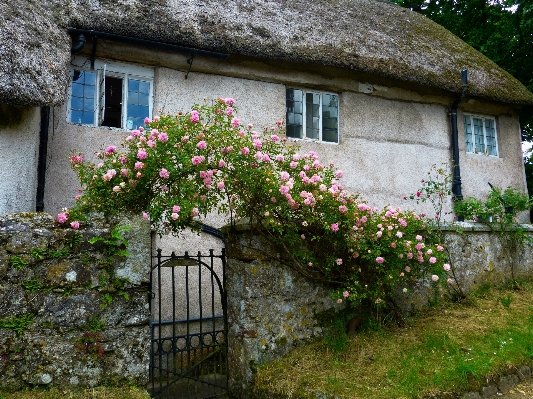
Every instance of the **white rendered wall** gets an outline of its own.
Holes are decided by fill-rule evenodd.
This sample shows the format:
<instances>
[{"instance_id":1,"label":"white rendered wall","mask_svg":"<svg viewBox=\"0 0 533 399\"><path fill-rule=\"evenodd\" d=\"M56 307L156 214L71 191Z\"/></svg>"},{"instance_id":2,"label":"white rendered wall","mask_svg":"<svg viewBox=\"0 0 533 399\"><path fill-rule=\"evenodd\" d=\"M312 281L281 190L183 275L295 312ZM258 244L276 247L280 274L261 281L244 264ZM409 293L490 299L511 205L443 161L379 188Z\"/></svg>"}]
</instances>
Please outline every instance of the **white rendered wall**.
<instances>
[{"instance_id":1,"label":"white rendered wall","mask_svg":"<svg viewBox=\"0 0 533 399\"><path fill-rule=\"evenodd\" d=\"M238 116L243 124L252 123L259 132L265 126L285 117L285 87L299 87L338 93L340 98L340 143L336 144L301 141L303 151L317 151L324 163L334 162L337 167L345 172L344 184L348 190L357 193L371 205L380 207L390 205L416 209L429 214L433 209L428 205L418 206L402 198L417 191L432 165L451 164L451 130L449 118L449 108L454 99L448 94L436 93L429 89L399 87L362 81L344 71L339 71L338 75L307 71L304 65L290 67L234 58L233 62L196 58L189 73L185 57L173 54L138 52L125 48L116 48L116 54L122 61L133 60L155 64L153 111L169 112L187 111L192 104L224 97L234 97L239 111ZM525 190L517 113L506 107L470 100L461 103L460 109L495 117L497 121L499 150L499 157L467 154L464 149L464 134L461 111L459 113L459 139L463 192L465 196L483 196L490 190L487 182L504 188L511 185ZM100 147L111 144L118 145L127 134L126 130L79 126L66 123L66 107L56 107L53 117L53 134L50 141L45 204L45 210L56 214L63 206L72 206L77 189L77 180L68 163L68 156L71 150L79 150L88 155ZM208 224L220 228L226 220L218 215L209 218ZM192 244L191 251L200 243L206 244L204 237L186 240Z\"/></svg>"},{"instance_id":2,"label":"white rendered wall","mask_svg":"<svg viewBox=\"0 0 533 399\"><path fill-rule=\"evenodd\" d=\"M32 108L21 110L18 106L16 112L21 112L19 123L4 126L0 123L0 215L24 212L34 212L36 204L37 176L37 170L39 150L40 114L40 108ZM9 111L9 107L5 106L1 109Z\"/></svg>"}]
</instances>

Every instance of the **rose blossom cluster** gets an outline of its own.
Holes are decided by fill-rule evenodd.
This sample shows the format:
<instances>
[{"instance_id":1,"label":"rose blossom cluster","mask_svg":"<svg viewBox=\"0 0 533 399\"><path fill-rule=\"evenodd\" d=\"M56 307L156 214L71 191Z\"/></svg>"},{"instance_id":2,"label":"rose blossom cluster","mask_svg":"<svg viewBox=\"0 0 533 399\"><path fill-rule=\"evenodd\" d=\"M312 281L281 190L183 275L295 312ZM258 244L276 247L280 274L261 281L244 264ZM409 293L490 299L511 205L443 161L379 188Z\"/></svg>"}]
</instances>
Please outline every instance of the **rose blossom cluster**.
<instances>
[{"instance_id":1,"label":"rose blossom cluster","mask_svg":"<svg viewBox=\"0 0 533 399\"><path fill-rule=\"evenodd\" d=\"M146 128L135 129L126 138L121 149L110 145L97 156L102 160L97 165L86 161L81 154L72 155L70 161L82 182L83 194L77 197L77 205L83 209L98 207L99 211L133 210L140 213L158 229L177 233L188 226L197 226L197 217L216 209L226 214L247 217L284 234L288 241L292 234L298 244L305 243L304 247L294 252L305 267L321 271L327 278L347 280L340 299L358 300L356 293L364 290L364 273L369 270L378 275L385 288L418 277L423 272L438 277L445 274L447 265L442 246L423 234L424 217L392 206L381 209L372 207L346 190L342 182L345 173L333 164L322 162L316 152L299 153L298 148L279 131L283 123L279 120L274 127L266 127L263 132L252 131L253 125L244 127L236 116L237 110L234 98L221 98L212 105L194 105L191 112L158 116L146 121ZM68 213L60 213L58 222L67 223Z\"/></svg>"}]
</instances>

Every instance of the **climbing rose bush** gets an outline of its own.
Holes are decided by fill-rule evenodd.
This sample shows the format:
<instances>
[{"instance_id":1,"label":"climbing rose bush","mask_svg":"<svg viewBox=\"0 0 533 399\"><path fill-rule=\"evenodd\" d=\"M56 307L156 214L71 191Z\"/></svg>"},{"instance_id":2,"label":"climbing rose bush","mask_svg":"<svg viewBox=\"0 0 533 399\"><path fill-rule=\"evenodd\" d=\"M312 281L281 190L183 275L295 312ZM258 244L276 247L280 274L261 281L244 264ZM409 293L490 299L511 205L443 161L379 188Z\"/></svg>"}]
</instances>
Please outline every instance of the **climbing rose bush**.
<instances>
[{"instance_id":1,"label":"climbing rose bush","mask_svg":"<svg viewBox=\"0 0 533 399\"><path fill-rule=\"evenodd\" d=\"M70 161L79 178L82 188L75 207L58 215L58 223L71 223L82 214L96 211L109 213L134 212L141 214L160 232L178 234L185 228L199 229L203 218L215 210L227 216L229 222L246 217L252 226L270 238L279 249L282 261L296 268L303 274L332 284L332 297L339 302L369 300L375 304L390 304L393 293L399 289L409 292L411 285L423 279L434 282L443 281L448 268L442 247L427 230L428 221L417 213L390 206L383 209L372 207L356 195L348 192L342 184L343 172L330 163L323 163L315 152L300 153L297 144L285 138L281 120L257 133L251 125L244 126L236 116L237 110L234 99L217 99L212 105L194 105L189 113L161 115L145 121L146 127L133 130L125 139L120 149L111 145L97 153L98 163L87 162L81 154L72 154Z\"/></svg>"}]
</instances>

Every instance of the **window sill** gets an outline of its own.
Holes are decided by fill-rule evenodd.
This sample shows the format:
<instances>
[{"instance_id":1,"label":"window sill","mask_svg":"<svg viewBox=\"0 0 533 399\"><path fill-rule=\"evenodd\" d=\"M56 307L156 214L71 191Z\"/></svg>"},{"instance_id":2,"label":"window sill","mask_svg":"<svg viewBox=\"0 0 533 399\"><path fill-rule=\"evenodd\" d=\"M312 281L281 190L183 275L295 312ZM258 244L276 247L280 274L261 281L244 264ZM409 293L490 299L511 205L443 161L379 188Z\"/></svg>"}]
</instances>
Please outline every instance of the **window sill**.
<instances>
[{"instance_id":1,"label":"window sill","mask_svg":"<svg viewBox=\"0 0 533 399\"><path fill-rule=\"evenodd\" d=\"M322 141L318 139L314 139L304 138L300 139L300 138L289 137L285 137L290 141L299 142L314 143L318 143L330 145L339 145L339 142Z\"/></svg>"}]
</instances>

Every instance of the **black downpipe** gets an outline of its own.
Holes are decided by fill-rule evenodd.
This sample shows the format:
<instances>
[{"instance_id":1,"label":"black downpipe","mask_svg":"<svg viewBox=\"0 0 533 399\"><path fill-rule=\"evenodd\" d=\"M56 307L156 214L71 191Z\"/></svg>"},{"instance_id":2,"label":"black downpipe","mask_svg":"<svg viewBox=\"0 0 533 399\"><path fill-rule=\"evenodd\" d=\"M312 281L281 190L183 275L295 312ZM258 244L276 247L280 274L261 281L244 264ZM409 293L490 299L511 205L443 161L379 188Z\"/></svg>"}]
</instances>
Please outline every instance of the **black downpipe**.
<instances>
[{"instance_id":1,"label":"black downpipe","mask_svg":"<svg viewBox=\"0 0 533 399\"><path fill-rule=\"evenodd\" d=\"M462 185L460 171L458 127L457 112L459 105L466 93L468 81L467 80L467 70L462 70L462 79L463 89L460 98L455 101L454 102L451 107L451 118L452 140L452 156L453 168L452 177L453 175L452 184L452 191L454 195L454 201L460 201L463 199L462 190ZM464 221L464 217L459 215L458 220L460 221Z\"/></svg>"},{"instance_id":2,"label":"black downpipe","mask_svg":"<svg viewBox=\"0 0 533 399\"><path fill-rule=\"evenodd\" d=\"M78 41L71 49L71 54L74 54L82 50L86 42L86 39L84 34L80 34L78 37Z\"/></svg>"},{"instance_id":3,"label":"black downpipe","mask_svg":"<svg viewBox=\"0 0 533 399\"><path fill-rule=\"evenodd\" d=\"M460 100L454 102L451 109L451 117L452 139L452 152L453 172L453 176L452 191L454 195L455 200L459 201L463 199L462 192L462 186L460 174L459 156L458 139L457 114L457 110L458 104Z\"/></svg>"},{"instance_id":4,"label":"black downpipe","mask_svg":"<svg viewBox=\"0 0 533 399\"><path fill-rule=\"evenodd\" d=\"M44 212L44 195L45 187L46 165L49 129L50 113L50 107L41 107L41 124L40 131L39 154L37 172L37 182L36 205L36 212Z\"/></svg>"}]
</instances>

